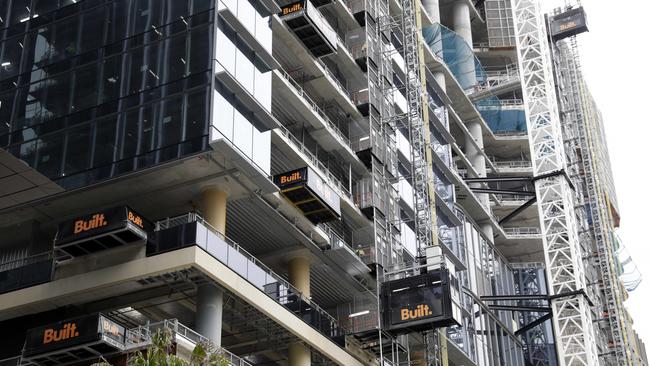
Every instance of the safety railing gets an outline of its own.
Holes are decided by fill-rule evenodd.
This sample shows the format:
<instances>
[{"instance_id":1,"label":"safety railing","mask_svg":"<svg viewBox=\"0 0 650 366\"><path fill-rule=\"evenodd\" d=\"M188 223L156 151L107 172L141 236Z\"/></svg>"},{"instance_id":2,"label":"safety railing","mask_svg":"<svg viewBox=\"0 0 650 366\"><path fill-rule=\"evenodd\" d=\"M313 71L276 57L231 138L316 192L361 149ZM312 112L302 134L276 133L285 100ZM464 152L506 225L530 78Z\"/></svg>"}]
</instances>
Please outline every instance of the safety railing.
<instances>
[{"instance_id":1,"label":"safety railing","mask_svg":"<svg viewBox=\"0 0 650 366\"><path fill-rule=\"evenodd\" d=\"M173 338L181 336L193 344L207 344L211 341L205 337L174 319L168 319L160 322L152 323L133 328L126 331L125 344L127 350L147 346L151 341L152 336L158 331L170 331ZM216 352L231 366L251 366L253 365L225 349L217 346Z\"/></svg>"},{"instance_id":2,"label":"safety railing","mask_svg":"<svg viewBox=\"0 0 650 366\"><path fill-rule=\"evenodd\" d=\"M5 261L0 264L0 294L48 282L52 279L54 268L54 257L52 251L34 255Z\"/></svg>"},{"instance_id":3,"label":"safety railing","mask_svg":"<svg viewBox=\"0 0 650 366\"><path fill-rule=\"evenodd\" d=\"M486 99L476 103L476 106L479 110L483 107L519 107L523 106L523 99L503 99L489 98L491 99Z\"/></svg>"},{"instance_id":4,"label":"safety railing","mask_svg":"<svg viewBox=\"0 0 650 366\"><path fill-rule=\"evenodd\" d=\"M495 194L494 197L496 197L499 201L504 202L524 202L530 200L531 198L530 196L520 195L509 195Z\"/></svg>"},{"instance_id":5,"label":"safety railing","mask_svg":"<svg viewBox=\"0 0 650 366\"><path fill-rule=\"evenodd\" d=\"M166 251L194 245L199 247L242 277L300 318L306 323L330 339L336 342L336 338L344 336L347 332L338 323L336 319L305 296L296 288L235 242L215 229L198 214L193 212L161 220L154 227L164 230L174 229L176 226L197 224L193 237L187 235L187 229L179 230L177 238L172 232L169 243L148 243L147 255L154 255ZM165 235L160 235L155 238L160 241ZM173 241L173 247L168 246Z\"/></svg>"},{"instance_id":6,"label":"safety railing","mask_svg":"<svg viewBox=\"0 0 650 366\"><path fill-rule=\"evenodd\" d=\"M532 167L532 163L531 161L521 160L500 160L490 159L495 166L499 168L530 168Z\"/></svg>"},{"instance_id":7,"label":"safety railing","mask_svg":"<svg viewBox=\"0 0 650 366\"><path fill-rule=\"evenodd\" d=\"M540 229L536 227L503 227L504 232L507 236L512 237L540 237L541 233Z\"/></svg>"},{"instance_id":8,"label":"safety railing","mask_svg":"<svg viewBox=\"0 0 650 366\"><path fill-rule=\"evenodd\" d=\"M324 71L326 76L331 80L329 81L333 81L335 86L346 98L352 102L352 98L348 88L345 86L343 84L329 69L322 60L316 58L316 62L321 66Z\"/></svg>"},{"instance_id":9,"label":"safety railing","mask_svg":"<svg viewBox=\"0 0 650 366\"><path fill-rule=\"evenodd\" d=\"M308 104L315 113L323 119L331 130L345 145L350 146L350 141L340 130L318 105L313 100L304 90L296 80L291 77L289 73L282 69L277 69L280 75L285 79L298 95L302 97L304 101Z\"/></svg>"},{"instance_id":10,"label":"safety railing","mask_svg":"<svg viewBox=\"0 0 650 366\"><path fill-rule=\"evenodd\" d=\"M320 171L321 175L325 177L331 187L335 189L340 196L345 196L352 200L352 195L349 189L345 187L339 179L331 173L331 171L296 137L288 130L285 126L281 125L279 130L286 138L290 140L299 151L303 153L314 166Z\"/></svg>"},{"instance_id":11,"label":"safety railing","mask_svg":"<svg viewBox=\"0 0 650 366\"><path fill-rule=\"evenodd\" d=\"M484 83L476 85L470 93L476 93L510 83L519 82L519 73L517 67L513 65L507 65L506 70L484 70Z\"/></svg>"}]
</instances>

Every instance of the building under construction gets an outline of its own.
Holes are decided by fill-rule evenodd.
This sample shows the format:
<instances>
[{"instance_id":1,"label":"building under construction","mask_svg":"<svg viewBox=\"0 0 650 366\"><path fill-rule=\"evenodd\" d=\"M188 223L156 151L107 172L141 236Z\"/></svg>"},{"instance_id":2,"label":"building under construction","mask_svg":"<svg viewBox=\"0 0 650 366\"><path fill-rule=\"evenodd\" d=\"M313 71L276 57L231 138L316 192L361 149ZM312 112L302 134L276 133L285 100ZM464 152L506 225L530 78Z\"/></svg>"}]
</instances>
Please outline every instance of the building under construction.
<instances>
[{"instance_id":1,"label":"building under construction","mask_svg":"<svg viewBox=\"0 0 650 366\"><path fill-rule=\"evenodd\" d=\"M649 365L643 344L623 303L642 278L616 234L619 214L601 114L583 78L577 44L581 33L588 31L585 10L579 3L544 10L540 0L0 0L0 366L126 364L163 328L173 336L170 351L188 359L195 344L212 342L228 365L383 365L398 366Z\"/></svg>"}]
</instances>

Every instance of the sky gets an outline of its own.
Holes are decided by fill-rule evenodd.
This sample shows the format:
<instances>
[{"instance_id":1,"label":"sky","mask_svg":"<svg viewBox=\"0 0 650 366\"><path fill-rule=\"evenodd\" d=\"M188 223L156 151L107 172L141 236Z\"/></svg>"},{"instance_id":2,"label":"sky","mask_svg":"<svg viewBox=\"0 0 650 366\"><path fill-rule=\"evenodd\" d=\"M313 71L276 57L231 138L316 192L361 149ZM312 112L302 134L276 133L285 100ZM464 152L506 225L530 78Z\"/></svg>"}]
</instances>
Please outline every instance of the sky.
<instances>
[{"instance_id":1,"label":"sky","mask_svg":"<svg viewBox=\"0 0 650 366\"><path fill-rule=\"evenodd\" d=\"M647 155L650 150L650 69L650 48L647 44L650 33L650 2L637 0L621 0L614 2L602 0L583 0L582 4L587 12L589 32L578 36L583 73L604 117L609 150L621 217L621 225L617 232L623 243L644 276L644 280L625 303L633 318L635 328L650 350L650 192L644 188L645 184L650 184L650 162ZM546 6L555 1L542 0Z\"/></svg>"}]
</instances>

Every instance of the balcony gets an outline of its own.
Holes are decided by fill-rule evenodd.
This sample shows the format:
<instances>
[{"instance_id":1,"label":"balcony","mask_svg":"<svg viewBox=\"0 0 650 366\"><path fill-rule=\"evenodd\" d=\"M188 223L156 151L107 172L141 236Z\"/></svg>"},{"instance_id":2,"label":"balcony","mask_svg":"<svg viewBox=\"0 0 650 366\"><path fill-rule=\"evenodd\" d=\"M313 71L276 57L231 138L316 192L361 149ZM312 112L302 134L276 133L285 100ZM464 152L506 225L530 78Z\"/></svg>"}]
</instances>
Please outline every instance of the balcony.
<instances>
[{"instance_id":1,"label":"balcony","mask_svg":"<svg viewBox=\"0 0 650 366\"><path fill-rule=\"evenodd\" d=\"M323 110L301 86L298 82L291 77L286 71L281 69L273 71L273 81L274 95L283 100L283 103L289 103L297 116L299 116L314 129L312 135L326 151L335 151L339 152L358 174L363 174L366 170L366 168L356 155L351 146L351 142L328 115Z\"/></svg>"},{"instance_id":2,"label":"balcony","mask_svg":"<svg viewBox=\"0 0 650 366\"><path fill-rule=\"evenodd\" d=\"M334 318L303 295L294 287L281 277L234 242L214 229L199 216L193 213L189 213L184 215L163 220L156 223L155 237L147 245L146 253L147 257L192 246L197 246L271 298L327 338L342 346L346 332Z\"/></svg>"},{"instance_id":3,"label":"balcony","mask_svg":"<svg viewBox=\"0 0 650 366\"><path fill-rule=\"evenodd\" d=\"M5 293L51 281L53 277L54 265L54 260L51 252L41 254L22 258L2 263L0 263L0 294Z\"/></svg>"}]
</instances>

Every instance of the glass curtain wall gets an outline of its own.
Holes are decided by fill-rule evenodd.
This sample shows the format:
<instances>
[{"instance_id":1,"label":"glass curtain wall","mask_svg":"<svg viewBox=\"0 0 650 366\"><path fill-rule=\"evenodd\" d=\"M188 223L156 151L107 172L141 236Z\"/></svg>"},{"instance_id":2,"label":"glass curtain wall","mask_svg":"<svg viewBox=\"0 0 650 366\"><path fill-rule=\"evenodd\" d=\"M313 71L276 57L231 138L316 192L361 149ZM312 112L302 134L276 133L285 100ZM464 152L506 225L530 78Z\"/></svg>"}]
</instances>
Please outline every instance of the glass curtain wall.
<instances>
[{"instance_id":1,"label":"glass curtain wall","mask_svg":"<svg viewBox=\"0 0 650 366\"><path fill-rule=\"evenodd\" d=\"M456 210L456 214L464 224L456 230L459 245L463 248L461 259L465 261L468 270L459 272L459 280L463 288L463 292L461 296L461 304L464 310L462 326L447 328L447 337L471 359L481 365L523 365L523 346L520 340L513 335L516 318L510 312L489 310L484 302L480 300L480 296L515 294L513 271L507 262L481 233L479 227L460 210Z\"/></svg>"},{"instance_id":2,"label":"glass curtain wall","mask_svg":"<svg viewBox=\"0 0 650 366\"><path fill-rule=\"evenodd\" d=\"M87 0L83 1L51 0L0 0L0 146L65 188L76 188L104 179L195 153L207 148L208 118L215 14L213 0L161 1L127 0Z\"/></svg>"}]
</instances>

